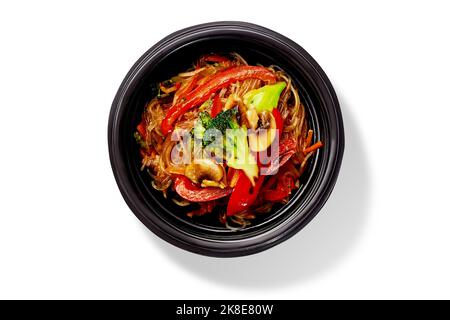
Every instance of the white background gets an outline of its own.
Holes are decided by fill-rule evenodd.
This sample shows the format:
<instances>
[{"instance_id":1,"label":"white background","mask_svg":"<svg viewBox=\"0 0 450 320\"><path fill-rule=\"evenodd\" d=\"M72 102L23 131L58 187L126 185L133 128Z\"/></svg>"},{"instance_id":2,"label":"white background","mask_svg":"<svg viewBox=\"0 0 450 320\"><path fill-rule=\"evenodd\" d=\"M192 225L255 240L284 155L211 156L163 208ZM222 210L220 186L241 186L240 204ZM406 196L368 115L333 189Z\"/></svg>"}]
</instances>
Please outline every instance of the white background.
<instances>
[{"instance_id":1,"label":"white background","mask_svg":"<svg viewBox=\"0 0 450 320\"><path fill-rule=\"evenodd\" d=\"M211 298L274 299L333 298L450 298L450 219L448 205L450 185L448 139L449 135L450 9L446 1L296 1L291 3L279 1L172 1L65 1L3 1L0 5L0 138L0 298ZM106 130L110 104L125 74L139 56L162 37L183 27L213 20L244 20L260 24L284 34L300 44L321 64L335 87L342 107L346 133L346 150L340 176L331 198L317 217L295 237L269 251L245 258L217 259L198 256L175 248L156 237L137 220L123 201L113 177L108 158Z\"/></svg>"}]
</instances>

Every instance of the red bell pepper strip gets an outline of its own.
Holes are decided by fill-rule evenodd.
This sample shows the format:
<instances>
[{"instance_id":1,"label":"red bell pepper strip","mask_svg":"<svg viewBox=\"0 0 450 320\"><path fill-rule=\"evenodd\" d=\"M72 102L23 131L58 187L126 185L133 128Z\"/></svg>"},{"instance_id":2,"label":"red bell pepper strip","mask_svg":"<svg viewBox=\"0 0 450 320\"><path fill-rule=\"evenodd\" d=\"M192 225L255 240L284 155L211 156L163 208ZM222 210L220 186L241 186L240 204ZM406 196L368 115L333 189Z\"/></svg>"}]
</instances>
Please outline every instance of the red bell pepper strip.
<instances>
[{"instance_id":1,"label":"red bell pepper strip","mask_svg":"<svg viewBox=\"0 0 450 320\"><path fill-rule=\"evenodd\" d=\"M218 94L216 94L214 98L212 107L211 112L211 117L213 118L217 116L222 110L223 106L220 98Z\"/></svg>"},{"instance_id":2,"label":"red bell pepper strip","mask_svg":"<svg viewBox=\"0 0 450 320\"><path fill-rule=\"evenodd\" d=\"M227 179L228 185L229 183L233 177L235 173L236 169L229 167L228 168Z\"/></svg>"},{"instance_id":3,"label":"red bell pepper strip","mask_svg":"<svg viewBox=\"0 0 450 320\"><path fill-rule=\"evenodd\" d=\"M278 130L279 139L277 140L280 141L282 132L283 130L283 119L278 109L274 108L272 111L272 113L274 117L276 125L276 129ZM257 162L259 167L267 167L271 164L269 163L270 159L270 156L267 156L267 152L263 152L258 152L257 155Z\"/></svg>"},{"instance_id":4,"label":"red bell pepper strip","mask_svg":"<svg viewBox=\"0 0 450 320\"><path fill-rule=\"evenodd\" d=\"M293 137L289 137L282 140L279 147L279 154L283 154L292 150L294 150L295 151L297 147L297 141Z\"/></svg>"},{"instance_id":5,"label":"red bell pepper strip","mask_svg":"<svg viewBox=\"0 0 450 320\"><path fill-rule=\"evenodd\" d=\"M224 62L229 60L229 59L223 56L222 56L215 54L208 54L210 55L205 55L201 58L203 61L210 62Z\"/></svg>"},{"instance_id":6,"label":"red bell pepper strip","mask_svg":"<svg viewBox=\"0 0 450 320\"><path fill-rule=\"evenodd\" d=\"M197 61L196 65L196 69L197 69L203 66L208 62L218 63L222 63L230 61L229 58L220 55L214 54L206 54L208 55L204 55Z\"/></svg>"},{"instance_id":7,"label":"red bell pepper strip","mask_svg":"<svg viewBox=\"0 0 450 320\"><path fill-rule=\"evenodd\" d=\"M275 175L270 178L264 186L261 191L261 196L264 200L276 202L282 200L288 196L295 187L294 180L298 179L297 175L291 171L291 169L288 164L279 172ZM289 165L292 166L292 163Z\"/></svg>"},{"instance_id":8,"label":"red bell pepper strip","mask_svg":"<svg viewBox=\"0 0 450 320\"><path fill-rule=\"evenodd\" d=\"M280 201L287 197L289 195L290 191L291 190L286 189L282 189L278 190L267 190L261 193L264 200L269 201L275 202Z\"/></svg>"},{"instance_id":9,"label":"red bell pepper strip","mask_svg":"<svg viewBox=\"0 0 450 320\"><path fill-rule=\"evenodd\" d=\"M145 141L147 137L147 131L145 127L144 121L142 121L138 124L137 129L138 132Z\"/></svg>"},{"instance_id":10,"label":"red bell pepper strip","mask_svg":"<svg viewBox=\"0 0 450 320\"><path fill-rule=\"evenodd\" d=\"M161 132L165 135L172 131L172 127L175 121L188 110L206 101L212 94L234 82L241 81L248 79L257 79L271 83L276 83L276 78L275 74L266 68L259 66L238 66L217 73L210 78L209 81L199 86L187 95L185 100L177 103L169 109L166 116L162 122L161 127Z\"/></svg>"},{"instance_id":11,"label":"red bell pepper strip","mask_svg":"<svg viewBox=\"0 0 450 320\"><path fill-rule=\"evenodd\" d=\"M256 182L255 186L253 187L251 182L242 170L239 170L239 176L235 187L230 197L227 208L227 216L232 216L239 213L246 211L256 200L260 189L264 181L264 176L260 176Z\"/></svg>"},{"instance_id":12,"label":"red bell pepper strip","mask_svg":"<svg viewBox=\"0 0 450 320\"><path fill-rule=\"evenodd\" d=\"M174 188L177 193L183 198L189 201L194 202L203 202L215 200L229 195L232 191L231 187L222 189L220 188L210 187L202 188L204 187L199 187L186 177L181 175L180 175L175 178Z\"/></svg>"},{"instance_id":13,"label":"red bell pepper strip","mask_svg":"<svg viewBox=\"0 0 450 320\"><path fill-rule=\"evenodd\" d=\"M197 75L196 75L191 78L179 88L174 95L173 103L175 104L182 99L190 92L193 90L197 82L199 76Z\"/></svg>"},{"instance_id":14,"label":"red bell pepper strip","mask_svg":"<svg viewBox=\"0 0 450 320\"><path fill-rule=\"evenodd\" d=\"M285 138L280 142L279 147L279 158L274 161L273 160L265 170L264 175L272 175L276 170L280 168L296 153L297 143L295 139L293 138Z\"/></svg>"},{"instance_id":15,"label":"red bell pepper strip","mask_svg":"<svg viewBox=\"0 0 450 320\"><path fill-rule=\"evenodd\" d=\"M283 119L278 109L276 108L275 107L272 111L272 113L274 117L276 124L276 128L278 131L280 137L283 130Z\"/></svg>"}]
</instances>

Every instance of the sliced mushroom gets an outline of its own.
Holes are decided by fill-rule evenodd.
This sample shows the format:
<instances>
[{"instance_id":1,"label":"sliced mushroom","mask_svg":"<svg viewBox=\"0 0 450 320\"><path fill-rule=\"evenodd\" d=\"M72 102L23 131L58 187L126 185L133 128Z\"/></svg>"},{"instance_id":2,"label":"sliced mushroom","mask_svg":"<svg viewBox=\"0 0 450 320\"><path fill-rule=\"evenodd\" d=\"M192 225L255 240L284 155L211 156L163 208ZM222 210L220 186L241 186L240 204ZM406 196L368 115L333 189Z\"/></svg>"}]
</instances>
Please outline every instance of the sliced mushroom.
<instances>
[{"instance_id":1,"label":"sliced mushroom","mask_svg":"<svg viewBox=\"0 0 450 320\"><path fill-rule=\"evenodd\" d=\"M257 128L259 119L258 115L255 108L250 108L246 111L246 115L250 128L254 130Z\"/></svg>"},{"instance_id":2,"label":"sliced mushroom","mask_svg":"<svg viewBox=\"0 0 450 320\"><path fill-rule=\"evenodd\" d=\"M276 120L271 112L261 112L259 119L259 126L257 130L250 133L248 137L249 139L249 145L250 149L254 152L258 152L266 150L270 146L274 140L276 136Z\"/></svg>"},{"instance_id":3,"label":"sliced mushroom","mask_svg":"<svg viewBox=\"0 0 450 320\"><path fill-rule=\"evenodd\" d=\"M204 179L201 184L201 187L218 187L223 189L227 186L221 181L220 182Z\"/></svg>"},{"instance_id":4,"label":"sliced mushroom","mask_svg":"<svg viewBox=\"0 0 450 320\"><path fill-rule=\"evenodd\" d=\"M224 175L224 168L210 159L197 159L192 163L187 166L185 172L185 176L195 183L201 183L204 181L217 182L217 183L223 179Z\"/></svg>"}]
</instances>

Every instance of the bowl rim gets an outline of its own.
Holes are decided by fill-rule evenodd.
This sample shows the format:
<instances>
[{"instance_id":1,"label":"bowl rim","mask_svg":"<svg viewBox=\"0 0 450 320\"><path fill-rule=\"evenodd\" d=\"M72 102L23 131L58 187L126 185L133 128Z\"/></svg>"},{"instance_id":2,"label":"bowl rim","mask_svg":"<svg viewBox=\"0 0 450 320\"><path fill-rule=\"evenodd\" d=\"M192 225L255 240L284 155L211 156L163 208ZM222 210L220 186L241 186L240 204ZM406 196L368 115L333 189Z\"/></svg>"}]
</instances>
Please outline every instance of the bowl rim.
<instances>
[{"instance_id":1,"label":"bowl rim","mask_svg":"<svg viewBox=\"0 0 450 320\"><path fill-rule=\"evenodd\" d=\"M286 37L274 31L252 23L237 21L217 21L195 25L173 32L155 44L140 57L131 68L120 85L112 104L108 122L108 142L110 162L116 182L123 197L130 209L143 224L160 238L182 249L202 255L218 257L232 257L248 255L266 250L286 240L294 235L310 222L317 214L326 202L335 186L342 160L345 146L343 120L337 97L333 87L325 73L316 61L298 44ZM156 217L150 218L144 213L145 209L141 201L131 189L122 172L124 168L118 148L118 140L117 129L119 112L123 106L123 102L129 91L133 79L142 72L144 66L151 61L152 56L157 52L178 39L201 32L206 36L217 31L228 31L228 30L257 33L268 37L287 46L296 54L301 56L309 65L315 84L328 94L328 100L330 104L326 106L332 111L335 128L336 150L331 154L332 158L327 168L327 175L326 184L322 186L320 194L315 194L308 212L295 221L288 221L264 234L255 238L248 238L226 244L222 242L209 239L201 239L180 230L164 224Z\"/></svg>"}]
</instances>

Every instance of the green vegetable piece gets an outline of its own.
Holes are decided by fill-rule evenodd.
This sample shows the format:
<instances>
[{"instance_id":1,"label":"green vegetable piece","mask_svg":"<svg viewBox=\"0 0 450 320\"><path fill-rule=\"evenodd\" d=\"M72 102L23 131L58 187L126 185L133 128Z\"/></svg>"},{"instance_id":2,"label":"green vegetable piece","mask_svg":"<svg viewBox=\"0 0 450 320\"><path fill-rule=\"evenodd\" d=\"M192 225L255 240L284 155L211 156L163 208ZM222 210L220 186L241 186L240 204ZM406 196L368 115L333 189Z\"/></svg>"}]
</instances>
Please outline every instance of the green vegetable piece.
<instances>
[{"instance_id":1,"label":"green vegetable piece","mask_svg":"<svg viewBox=\"0 0 450 320\"><path fill-rule=\"evenodd\" d=\"M282 92L286 86L286 82L279 82L272 85L267 85L257 89L252 90L246 93L243 98L244 102L248 108L254 107L258 113L265 111L271 112L275 108L277 107L280 96Z\"/></svg>"},{"instance_id":2,"label":"green vegetable piece","mask_svg":"<svg viewBox=\"0 0 450 320\"><path fill-rule=\"evenodd\" d=\"M218 114L215 118L211 119L210 115L208 114L210 121L206 120L207 121L202 120L203 124L207 130L212 128L216 128L217 129L223 133L225 133L226 129L232 128L235 127L236 122L235 117L237 113L237 109L228 109L230 110L223 111ZM201 119L205 118L207 117L204 115L200 114Z\"/></svg>"},{"instance_id":3,"label":"green vegetable piece","mask_svg":"<svg viewBox=\"0 0 450 320\"><path fill-rule=\"evenodd\" d=\"M241 169L246 175L254 186L255 184L255 180L258 176L259 169L256 161L254 157L250 152L247 139L247 129L244 125L243 127L233 130L227 131L226 142L226 148L227 162L228 166L237 169Z\"/></svg>"}]
</instances>

